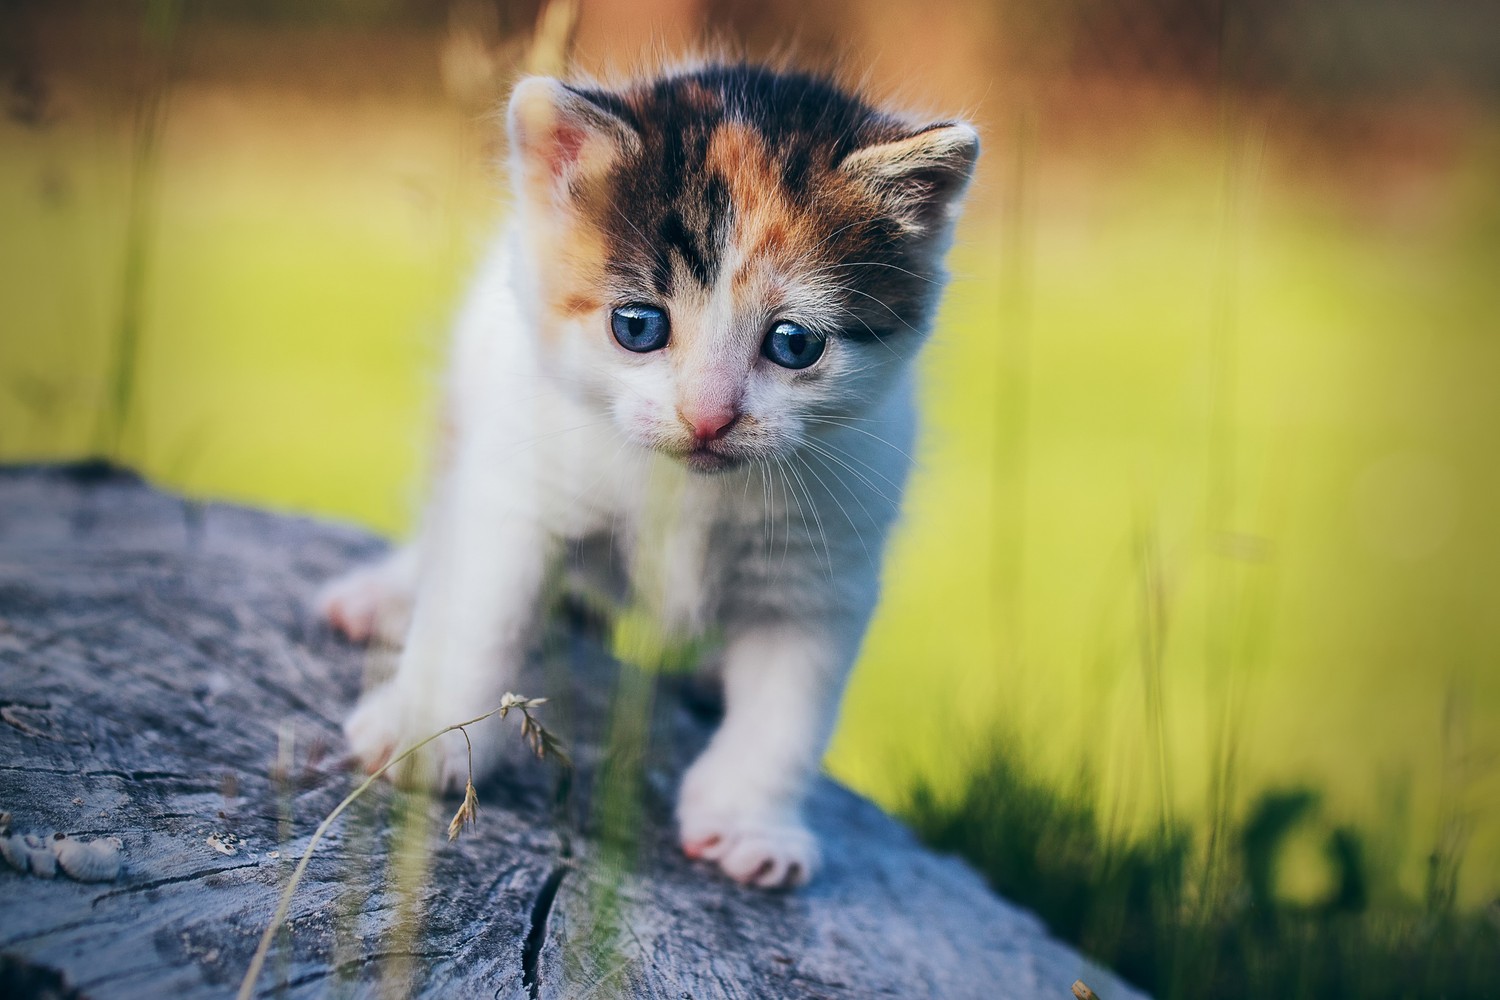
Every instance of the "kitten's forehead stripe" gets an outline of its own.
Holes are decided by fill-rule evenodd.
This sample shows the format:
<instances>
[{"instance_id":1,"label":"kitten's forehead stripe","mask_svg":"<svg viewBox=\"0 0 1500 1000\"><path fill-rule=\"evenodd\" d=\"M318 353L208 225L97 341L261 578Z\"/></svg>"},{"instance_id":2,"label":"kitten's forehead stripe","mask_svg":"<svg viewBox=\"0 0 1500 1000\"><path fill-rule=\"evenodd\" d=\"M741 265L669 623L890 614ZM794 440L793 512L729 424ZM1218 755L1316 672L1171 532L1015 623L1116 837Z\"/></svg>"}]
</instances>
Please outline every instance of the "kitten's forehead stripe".
<instances>
[{"instance_id":1,"label":"kitten's forehead stripe","mask_svg":"<svg viewBox=\"0 0 1500 1000\"><path fill-rule=\"evenodd\" d=\"M607 268L620 285L663 299L714 287L730 254L735 257L734 289L748 288L756 262L821 274L824 282L838 285L845 313L845 335L858 340L917 325L931 298L926 282L930 264L905 250L903 226L837 168L854 151L911 135L910 127L821 78L745 65L712 66L615 92L574 87L574 91L629 124L640 135L640 148L618 164L595 220L607 243Z\"/></svg>"},{"instance_id":2,"label":"kitten's forehead stripe","mask_svg":"<svg viewBox=\"0 0 1500 1000\"><path fill-rule=\"evenodd\" d=\"M732 278L736 292L743 290L758 266L768 263L789 269L797 266L816 246L827 222L822 213L801 211L779 180L781 171L760 133L744 125L729 123L716 130L706 163L714 178L722 178L735 209L736 225L734 236L742 253L739 266Z\"/></svg>"}]
</instances>

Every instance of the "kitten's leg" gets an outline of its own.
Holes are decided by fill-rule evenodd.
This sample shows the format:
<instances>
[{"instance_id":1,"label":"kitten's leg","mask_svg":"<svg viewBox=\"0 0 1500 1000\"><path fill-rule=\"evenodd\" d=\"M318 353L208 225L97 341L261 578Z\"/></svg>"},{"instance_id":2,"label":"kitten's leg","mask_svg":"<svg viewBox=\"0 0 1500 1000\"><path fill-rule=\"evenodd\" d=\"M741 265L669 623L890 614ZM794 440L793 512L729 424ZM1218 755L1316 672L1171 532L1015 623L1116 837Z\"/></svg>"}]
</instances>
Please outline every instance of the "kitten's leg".
<instances>
[{"instance_id":1,"label":"kitten's leg","mask_svg":"<svg viewBox=\"0 0 1500 1000\"><path fill-rule=\"evenodd\" d=\"M550 544L530 499L535 479L528 460L497 462L490 457L497 450L479 443L459 460L435 493L425 535L426 551L409 634L393 680L366 695L348 718L344 729L353 751L370 771L399 751L444 728L495 708L514 678L531 640ZM468 774L468 746L462 733L452 732L422 751L413 781L448 791L461 789ZM491 719L469 729L476 781L498 764L503 724Z\"/></svg>"},{"instance_id":2,"label":"kitten's leg","mask_svg":"<svg viewBox=\"0 0 1500 1000\"><path fill-rule=\"evenodd\" d=\"M677 809L681 846L690 857L710 859L735 880L768 888L804 884L819 865L818 844L801 819L801 805L827 743L842 683L853 655L850 644L801 624L780 624L746 631L729 639L724 658L725 719L705 751L685 775Z\"/></svg>"},{"instance_id":3,"label":"kitten's leg","mask_svg":"<svg viewBox=\"0 0 1500 1000\"><path fill-rule=\"evenodd\" d=\"M326 583L315 598L315 609L322 618L352 641L360 643L374 638L394 646L403 640L410 625L412 605L416 590L420 545L418 538L394 550L376 562L358 567Z\"/></svg>"}]
</instances>

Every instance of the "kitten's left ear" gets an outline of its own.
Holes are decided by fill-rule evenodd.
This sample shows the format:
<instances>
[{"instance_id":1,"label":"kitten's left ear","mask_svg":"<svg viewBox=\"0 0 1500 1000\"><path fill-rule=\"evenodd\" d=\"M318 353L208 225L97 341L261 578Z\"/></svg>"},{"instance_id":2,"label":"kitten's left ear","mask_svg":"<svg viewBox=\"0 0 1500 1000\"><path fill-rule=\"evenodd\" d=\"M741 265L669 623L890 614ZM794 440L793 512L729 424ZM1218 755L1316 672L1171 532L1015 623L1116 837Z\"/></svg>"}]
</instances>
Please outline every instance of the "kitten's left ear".
<instances>
[{"instance_id":1,"label":"kitten's left ear","mask_svg":"<svg viewBox=\"0 0 1500 1000\"><path fill-rule=\"evenodd\" d=\"M562 207L587 194L591 184L603 178L617 159L640 149L640 139L634 128L618 115L585 94L549 77L531 77L521 80L513 90L507 114L516 183L534 200Z\"/></svg>"},{"instance_id":2,"label":"kitten's left ear","mask_svg":"<svg viewBox=\"0 0 1500 1000\"><path fill-rule=\"evenodd\" d=\"M956 216L960 198L970 181L979 152L979 137L975 128L964 121L934 123L907 137L859 149L847 156L838 169L852 176L877 195L910 230L924 233L940 229Z\"/></svg>"}]
</instances>

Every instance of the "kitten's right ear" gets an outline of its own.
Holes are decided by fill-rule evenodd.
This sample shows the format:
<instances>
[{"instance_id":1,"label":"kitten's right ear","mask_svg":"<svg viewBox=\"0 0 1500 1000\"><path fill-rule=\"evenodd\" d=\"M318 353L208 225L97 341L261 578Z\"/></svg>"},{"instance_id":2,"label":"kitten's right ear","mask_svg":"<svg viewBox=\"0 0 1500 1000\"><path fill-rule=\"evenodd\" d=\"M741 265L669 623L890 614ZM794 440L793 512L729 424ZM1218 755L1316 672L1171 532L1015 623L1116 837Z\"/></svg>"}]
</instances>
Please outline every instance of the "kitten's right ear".
<instances>
[{"instance_id":1,"label":"kitten's right ear","mask_svg":"<svg viewBox=\"0 0 1500 1000\"><path fill-rule=\"evenodd\" d=\"M929 125L904 138L858 149L843 160L839 169L855 178L889 206L896 217L912 232L932 231L952 222L961 198L971 178L979 152L979 135L972 125L961 121L946 121Z\"/></svg>"},{"instance_id":2,"label":"kitten's right ear","mask_svg":"<svg viewBox=\"0 0 1500 1000\"><path fill-rule=\"evenodd\" d=\"M507 112L515 181L534 202L564 207L587 195L589 188L602 179L618 158L640 150L640 139L634 128L621 117L557 80L546 77L528 77L514 87Z\"/></svg>"}]
</instances>

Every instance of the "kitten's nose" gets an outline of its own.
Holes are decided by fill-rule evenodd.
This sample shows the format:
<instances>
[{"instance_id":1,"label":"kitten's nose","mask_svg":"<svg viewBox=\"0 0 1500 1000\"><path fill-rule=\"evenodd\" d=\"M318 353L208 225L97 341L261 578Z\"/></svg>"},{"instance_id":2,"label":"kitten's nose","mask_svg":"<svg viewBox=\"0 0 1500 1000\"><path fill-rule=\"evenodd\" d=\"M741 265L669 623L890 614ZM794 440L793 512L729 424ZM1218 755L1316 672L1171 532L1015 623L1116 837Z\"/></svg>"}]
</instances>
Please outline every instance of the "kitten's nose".
<instances>
[{"instance_id":1,"label":"kitten's nose","mask_svg":"<svg viewBox=\"0 0 1500 1000\"><path fill-rule=\"evenodd\" d=\"M720 407L697 411L679 408L679 416L692 432L699 443L719 440L727 434L741 417L735 409L727 407Z\"/></svg>"}]
</instances>

